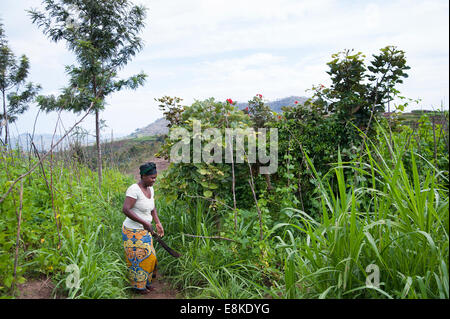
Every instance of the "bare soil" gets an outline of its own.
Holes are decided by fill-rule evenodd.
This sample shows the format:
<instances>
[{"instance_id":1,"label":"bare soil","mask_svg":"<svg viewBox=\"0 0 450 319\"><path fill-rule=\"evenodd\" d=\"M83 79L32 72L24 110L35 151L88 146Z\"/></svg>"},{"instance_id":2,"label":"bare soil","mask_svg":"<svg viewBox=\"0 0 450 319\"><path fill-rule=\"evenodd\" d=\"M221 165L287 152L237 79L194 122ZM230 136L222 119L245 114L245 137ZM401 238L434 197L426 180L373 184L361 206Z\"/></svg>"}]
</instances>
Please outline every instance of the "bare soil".
<instances>
[{"instance_id":1,"label":"bare soil","mask_svg":"<svg viewBox=\"0 0 450 319\"><path fill-rule=\"evenodd\" d=\"M150 159L149 158L149 162L153 162L156 164L156 168L158 172L161 172L167 169L170 163L169 161L162 158L158 158L154 157ZM139 170L140 169L136 168L136 171L132 173L135 177L136 181L139 181L140 179Z\"/></svg>"},{"instance_id":2,"label":"bare soil","mask_svg":"<svg viewBox=\"0 0 450 319\"><path fill-rule=\"evenodd\" d=\"M152 287L156 289L145 295L137 294L134 295L134 299L175 299L179 298L178 293L178 291L171 289L167 283L163 280L159 274L158 275L158 276L152 280Z\"/></svg>"},{"instance_id":3,"label":"bare soil","mask_svg":"<svg viewBox=\"0 0 450 319\"><path fill-rule=\"evenodd\" d=\"M54 289L54 286L51 281L51 278L45 277L37 279L31 279L27 280L24 284L20 284L17 286L19 294L17 299L54 299L52 298L61 299L57 296L53 297L52 293Z\"/></svg>"},{"instance_id":4,"label":"bare soil","mask_svg":"<svg viewBox=\"0 0 450 319\"><path fill-rule=\"evenodd\" d=\"M152 158L150 161L154 162L156 165L157 171L161 171L166 170L170 163L169 161L162 158Z\"/></svg>"},{"instance_id":5,"label":"bare soil","mask_svg":"<svg viewBox=\"0 0 450 319\"><path fill-rule=\"evenodd\" d=\"M18 290L18 294L17 299L63 299L64 297L58 295L54 296L52 294L54 287L50 279L52 278L44 277L37 279L29 279L26 283L17 285ZM155 290L145 295L135 294L132 295L131 298L136 299L174 299L179 298L179 292L170 288L169 286L159 274L153 279L152 286Z\"/></svg>"}]
</instances>

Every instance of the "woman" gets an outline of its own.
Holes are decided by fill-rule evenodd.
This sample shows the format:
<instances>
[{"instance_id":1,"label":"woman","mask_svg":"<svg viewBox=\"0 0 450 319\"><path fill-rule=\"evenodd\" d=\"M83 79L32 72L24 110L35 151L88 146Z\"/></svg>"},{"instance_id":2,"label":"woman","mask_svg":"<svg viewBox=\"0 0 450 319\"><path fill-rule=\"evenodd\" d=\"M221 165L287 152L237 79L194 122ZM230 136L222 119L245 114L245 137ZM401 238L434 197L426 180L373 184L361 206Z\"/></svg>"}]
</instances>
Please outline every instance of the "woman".
<instances>
[{"instance_id":1,"label":"woman","mask_svg":"<svg viewBox=\"0 0 450 319\"><path fill-rule=\"evenodd\" d=\"M157 233L160 237L164 236L164 230L158 217L155 205L153 185L157 177L156 164L151 162L139 166L141 178L139 182L132 185L126 190L126 196L123 207L123 213L127 216L123 223L122 230L122 234L130 281L131 286L140 293L145 294L155 289L150 286L156 268L157 260L153 244L153 239L152 237L153 229L151 224L153 219L156 224Z\"/></svg>"}]
</instances>

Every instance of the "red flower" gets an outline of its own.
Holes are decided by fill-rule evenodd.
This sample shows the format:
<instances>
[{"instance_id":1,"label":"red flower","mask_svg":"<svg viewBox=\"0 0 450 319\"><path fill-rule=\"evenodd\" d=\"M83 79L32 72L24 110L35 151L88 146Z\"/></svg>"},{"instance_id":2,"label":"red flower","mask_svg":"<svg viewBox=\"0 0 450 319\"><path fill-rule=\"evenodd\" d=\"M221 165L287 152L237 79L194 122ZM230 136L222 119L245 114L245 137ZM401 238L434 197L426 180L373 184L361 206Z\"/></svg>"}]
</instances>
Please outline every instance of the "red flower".
<instances>
[{"instance_id":1,"label":"red flower","mask_svg":"<svg viewBox=\"0 0 450 319\"><path fill-rule=\"evenodd\" d=\"M247 108L246 106L245 111L247 111L248 113L249 109L248 106Z\"/></svg>"},{"instance_id":2,"label":"red flower","mask_svg":"<svg viewBox=\"0 0 450 319\"><path fill-rule=\"evenodd\" d=\"M262 95L261 94L257 94L255 95L261 99L262 97Z\"/></svg>"},{"instance_id":3,"label":"red flower","mask_svg":"<svg viewBox=\"0 0 450 319\"><path fill-rule=\"evenodd\" d=\"M228 104L233 104L233 100L232 99L227 99L226 102L230 103Z\"/></svg>"},{"instance_id":4,"label":"red flower","mask_svg":"<svg viewBox=\"0 0 450 319\"><path fill-rule=\"evenodd\" d=\"M293 102L296 104L298 104L298 101Z\"/></svg>"},{"instance_id":5,"label":"red flower","mask_svg":"<svg viewBox=\"0 0 450 319\"><path fill-rule=\"evenodd\" d=\"M281 115L278 115L278 119L281 119L282 118Z\"/></svg>"}]
</instances>

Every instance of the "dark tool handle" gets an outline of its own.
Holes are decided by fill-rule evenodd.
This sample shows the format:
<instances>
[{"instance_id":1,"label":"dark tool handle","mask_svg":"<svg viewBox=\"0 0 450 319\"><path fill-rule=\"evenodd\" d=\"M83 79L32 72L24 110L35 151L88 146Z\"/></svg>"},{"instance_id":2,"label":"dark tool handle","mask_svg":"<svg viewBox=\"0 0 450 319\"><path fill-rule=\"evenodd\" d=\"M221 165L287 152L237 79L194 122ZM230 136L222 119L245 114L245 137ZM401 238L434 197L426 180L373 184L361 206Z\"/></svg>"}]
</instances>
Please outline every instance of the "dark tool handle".
<instances>
[{"instance_id":1,"label":"dark tool handle","mask_svg":"<svg viewBox=\"0 0 450 319\"><path fill-rule=\"evenodd\" d=\"M171 255L176 258L178 258L182 255L181 254L177 252L168 246L153 230L153 228L151 228L151 234L158 243Z\"/></svg>"}]
</instances>

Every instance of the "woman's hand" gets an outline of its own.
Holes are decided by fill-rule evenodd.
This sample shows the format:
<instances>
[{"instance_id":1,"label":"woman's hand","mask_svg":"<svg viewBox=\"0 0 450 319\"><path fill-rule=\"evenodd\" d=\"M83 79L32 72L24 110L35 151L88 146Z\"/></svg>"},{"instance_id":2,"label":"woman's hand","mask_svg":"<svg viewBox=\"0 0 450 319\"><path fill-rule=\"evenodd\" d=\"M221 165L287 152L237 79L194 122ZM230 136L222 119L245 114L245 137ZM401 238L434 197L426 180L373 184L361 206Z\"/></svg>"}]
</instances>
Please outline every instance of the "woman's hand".
<instances>
[{"instance_id":1,"label":"woman's hand","mask_svg":"<svg viewBox=\"0 0 450 319\"><path fill-rule=\"evenodd\" d=\"M148 231L149 232L153 235L154 231L152 225L150 224L152 223L147 222L143 223L143 225L144 229Z\"/></svg>"},{"instance_id":2,"label":"woman's hand","mask_svg":"<svg viewBox=\"0 0 450 319\"><path fill-rule=\"evenodd\" d=\"M157 233L159 237L163 237L164 235L164 231L163 227L161 223L156 223L156 225Z\"/></svg>"}]
</instances>

